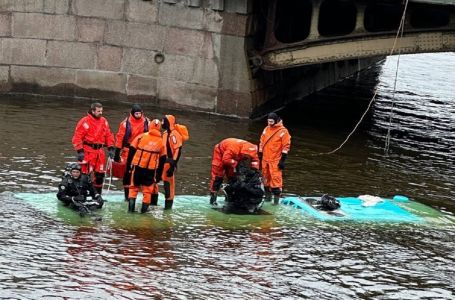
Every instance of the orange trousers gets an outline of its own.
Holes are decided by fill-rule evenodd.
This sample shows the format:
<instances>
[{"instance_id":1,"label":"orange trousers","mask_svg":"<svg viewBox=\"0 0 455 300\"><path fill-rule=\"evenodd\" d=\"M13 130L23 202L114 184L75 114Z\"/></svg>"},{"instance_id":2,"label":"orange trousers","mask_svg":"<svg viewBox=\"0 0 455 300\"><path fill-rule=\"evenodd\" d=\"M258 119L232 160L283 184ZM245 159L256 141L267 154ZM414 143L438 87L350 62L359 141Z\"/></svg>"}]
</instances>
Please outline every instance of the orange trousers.
<instances>
[{"instance_id":1,"label":"orange trousers","mask_svg":"<svg viewBox=\"0 0 455 300\"><path fill-rule=\"evenodd\" d=\"M94 149L88 146L89 145L84 145L84 163L81 164L81 172L87 174L91 174L91 178L93 186L101 189L103 185L106 168L105 161L106 161L106 157L104 148L98 149Z\"/></svg>"},{"instance_id":2,"label":"orange trousers","mask_svg":"<svg viewBox=\"0 0 455 300\"><path fill-rule=\"evenodd\" d=\"M151 202L151 198L152 194L158 194L159 188L158 190L158 185L155 183L149 186L141 185L143 186L138 186L130 185L129 188L129 195L128 193L129 198L133 198L136 199L139 192L139 189L142 188L143 197L143 201L141 201L145 204L150 204Z\"/></svg>"},{"instance_id":3,"label":"orange trousers","mask_svg":"<svg viewBox=\"0 0 455 300\"><path fill-rule=\"evenodd\" d=\"M282 190L283 183L282 178L282 172L278 167L278 162L280 161L272 161L270 162L262 161L262 173L264 184L265 187L276 188L280 188L278 189Z\"/></svg>"}]
</instances>

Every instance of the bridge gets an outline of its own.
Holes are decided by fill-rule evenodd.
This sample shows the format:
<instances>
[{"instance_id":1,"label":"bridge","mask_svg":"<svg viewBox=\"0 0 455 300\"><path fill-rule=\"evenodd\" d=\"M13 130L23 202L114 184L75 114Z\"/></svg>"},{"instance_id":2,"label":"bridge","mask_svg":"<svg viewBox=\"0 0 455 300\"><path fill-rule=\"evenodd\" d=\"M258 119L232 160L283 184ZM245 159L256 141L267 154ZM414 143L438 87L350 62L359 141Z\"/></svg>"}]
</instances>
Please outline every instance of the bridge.
<instances>
[{"instance_id":1,"label":"bridge","mask_svg":"<svg viewBox=\"0 0 455 300\"><path fill-rule=\"evenodd\" d=\"M455 0L409 0L409 2L397 0L356 1L352 0L269 0L255 2L253 8L255 32L249 57L256 82L253 116L260 116L267 112L284 106L291 102L323 89L381 60L394 49L393 54L400 54L455 51Z\"/></svg>"},{"instance_id":2,"label":"bridge","mask_svg":"<svg viewBox=\"0 0 455 300\"><path fill-rule=\"evenodd\" d=\"M281 69L337 61L389 55L394 46L394 54L422 53L429 52L455 51L455 0L410 0L407 6L401 1L389 1L309 0L297 1L287 0L272 0L259 9L268 11L265 20L264 42L253 62L265 70ZM404 25L396 45L394 45L405 8Z\"/></svg>"},{"instance_id":3,"label":"bridge","mask_svg":"<svg viewBox=\"0 0 455 300\"><path fill-rule=\"evenodd\" d=\"M404 0L105 0L0 0L0 93L24 93L66 97L83 97L148 103L166 108L172 107L245 117L263 114L323 89L381 60L391 52L403 15L405 15L403 32L395 46L395 53L412 53L450 51L455 50L455 0L410 0L405 10Z\"/></svg>"}]
</instances>

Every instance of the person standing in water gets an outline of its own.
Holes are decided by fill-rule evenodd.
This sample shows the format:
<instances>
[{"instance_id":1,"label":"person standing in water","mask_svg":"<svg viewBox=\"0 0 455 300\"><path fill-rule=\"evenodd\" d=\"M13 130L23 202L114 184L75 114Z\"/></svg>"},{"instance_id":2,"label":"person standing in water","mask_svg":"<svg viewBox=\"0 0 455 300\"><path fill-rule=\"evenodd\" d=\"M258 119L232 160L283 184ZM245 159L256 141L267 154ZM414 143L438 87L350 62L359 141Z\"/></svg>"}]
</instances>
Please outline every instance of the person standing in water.
<instances>
[{"instance_id":1,"label":"person standing in water","mask_svg":"<svg viewBox=\"0 0 455 300\"><path fill-rule=\"evenodd\" d=\"M133 104L130 113L120 124L116 136L114 161L126 163L128 156L129 151L129 147L132 141L139 135L149 131L149 126L150 120L144 116L143 110L139 104ZM127 168L125 168L125 172L123 176L123 184L124 190L125 200L128 201L129 186L131 179L130 175L131 173L127 171Z\"/></svg>"},{"instance_id":2,"label":"person standing in water","mask_svg":"<svg viewBox=\"0 0 455 300\"><path fill-rule=\"evenodd\" d=\"M261 161L261 168L264 182L265 194L265 201L271 201L272 195L273 193L273 204L276 205L279 203L279 198L282 192L283 183L282 176L282 172L285 167L285 161L289 152L291 143L291 137L287 129L285 128L281 119L276 113L269 113L267 119L267 125L263 131L260 138L259 153L259 158Z\"/></svg>"},{"instance_id":3,"label":"person standing in water","mask_svg":"<svg viewBox=\"0 0 455 300\"><path fill-rule=\"evenodd\" d=\"M86 116L80 119L75 128L74 134L72 138L72 143L74 148L77 152L77 160L81 163L82 171L83 173L92 175L92 182L98 194L101 194L106 170L106 157L104 148L107 148L109 157L113 160L115 151L114 146L114 137L110 129L108 121L102 116L103 112L103 107L101 103L93 103L90 108Z\"/></svg>"},{"instance_id":4,"label":"person standing in water","mask_svg":"<svg viewBox=\"0 0 455 300\"><path fill-rule=\"evenodd\" d=\"M131 171L131 181L129 187L128 212L135 212L136 199L140 188L142 188L143 197L141 213L145 213L148 211L150 204L157 205L158 197L158 188L157 183L161 181L163 169L166 158L166 152L160 130L161 128L161 122L156 119L151 122L149 132L138 135L133 141L130 146L127 162L128 167Z\"/></svg>"}]
</instances>

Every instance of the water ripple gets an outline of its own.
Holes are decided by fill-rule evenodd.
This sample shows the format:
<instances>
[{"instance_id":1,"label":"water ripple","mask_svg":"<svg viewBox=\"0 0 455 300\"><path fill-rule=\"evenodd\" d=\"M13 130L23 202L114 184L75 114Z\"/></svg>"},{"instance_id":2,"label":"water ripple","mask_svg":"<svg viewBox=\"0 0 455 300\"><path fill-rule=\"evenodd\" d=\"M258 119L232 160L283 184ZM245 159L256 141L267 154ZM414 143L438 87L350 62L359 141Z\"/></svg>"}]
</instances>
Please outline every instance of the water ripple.
<instances>
[{"instance_id":1,"label":"water ripple","mask_svg":"<svg viewBox=\"0 0 455 300\"><path fill-rule=\"evenodd\" d=\"M255 219L239 216L228 216L195 206L164 214L161 208L146 215L127 216L125 211L116 222L111 214L106 222L95 222L46 214L13 197L11 193L20 191L54 192L65 164L75 159L70 141L74 124L88 106L88 102L65 100L65 106L58 101L5 99L0 100L2 133L0 156L0 228L0 299L331 299L454 299L455 227L449 226L385 225L317 222L285 207L276 208L276 214ZM404 194L446 212L447 218L455 213L454 101L452 84L455 65L447 63L455 58L453 53L446 54L402 57L398 89L393 100L394 57L379 74L379 93L370 120L341 151L333 155L317 155L333 148L341 142L352 127L344 124L340 115L349 117L350 121L358 119L354 107L365 101L365 90L371 89L366 83L347 90L337 86L336 91L354 97L338 106L339 98L325 107L334 107L335 114L312 114L300 109L296 120L284 115L293 137L292 149L285 170L285 191L303 194L322 194L347 195L370 194L385 196ZM196 114L178 112L179 120L190 127L192 137L185 146L177 175L177 194L207 194L211 151L214 144L226 136L239 136L256 142L264 122L246 122ZM105 111L113 127L128 113L130 104L108 104ZM384 138L388 130L392 101L394 106L391 128L391 145L389 155L384 155ZM35 136L24 147L16 136L29 136L30 132ZM146 106L148 115L160 115L164 112ZM114 179L112 189L121 190L121 182ZM317 102L329 97L326 92ZM119 211L127 210L119 203Z\"/></svg>"}]
</instances>

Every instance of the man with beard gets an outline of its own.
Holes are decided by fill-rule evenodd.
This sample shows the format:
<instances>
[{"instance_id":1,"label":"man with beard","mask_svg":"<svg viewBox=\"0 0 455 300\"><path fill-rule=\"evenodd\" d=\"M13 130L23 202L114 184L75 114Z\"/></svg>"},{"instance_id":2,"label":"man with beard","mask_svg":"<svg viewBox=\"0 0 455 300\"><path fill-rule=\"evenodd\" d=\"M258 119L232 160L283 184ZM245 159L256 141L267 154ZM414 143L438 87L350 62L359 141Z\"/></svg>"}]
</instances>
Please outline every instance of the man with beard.
<instances>
[{"instance_id":1,"label":"man with beard","mask_svg":"<svg viewBox=\"0 0 455 300\"><path fill-rule=\"evenodd\" d=\"M91 106L89 111L86 116L80 119L76 126L72 141L73 146L77 153L77 159L81 164L83 173L87 174L91 174L93 184L98 194L101 194L106 170L105 169L105 164L106 158L104 148L108 148L108 154L111 159L114 157L114 137L111 131L107 120L102 116L103 112L103 107L101 103L93 103Z\"/></svg>"},{"instance_id":2,"label":"man with beard","mask_svg":"<svg viewBox=\"0 0 455 300\"><path fill-rule=\"evenodd\" d=\"M273 204L278 205L283 186L282 173L285 167L285 161L289 152L291 143L291 137L287 129L285 128L281 119L276 113L270 113L267 118L267 125L263 131L260 138L259 153L259 158L261 162L261 168L264 181L265 191L265 201L271 201L272 195L273 193Z\"/></svg>"},{"instance_id":3,"label":"man with beard","mask_svg":"<svg viewBox=\"0 0 455 300\"><path fill-rule=\"evenodd\" d=\"M133 104L129 116L124 119L120 124L116 136L114 161L126 163L128 157L129 149L131 142L138 136L149 131L149 119L144 116L142 108L139 104ZM123 183L125 198L127 202L129 198L128 194L131 178L129 170L126 167L123 176Z\"/></svg>"}]
</instances>

